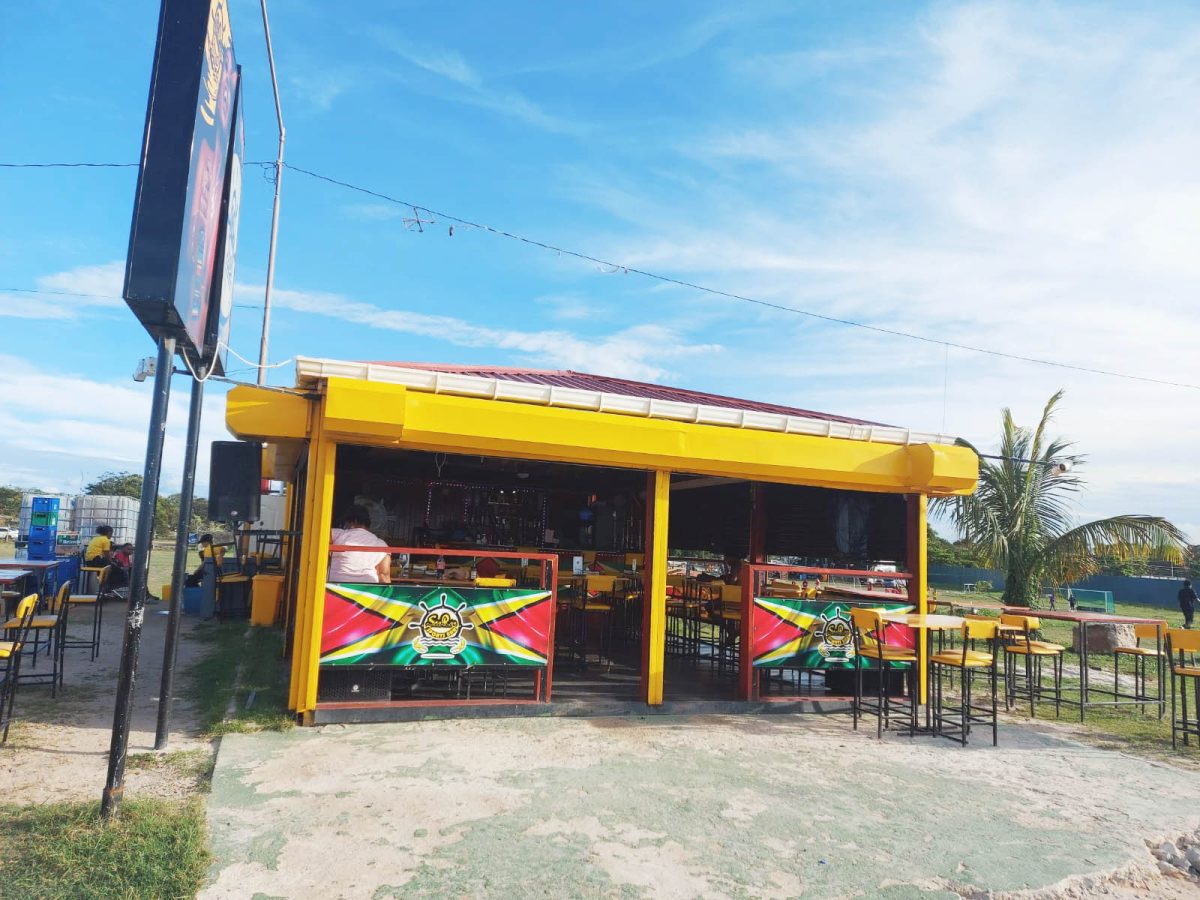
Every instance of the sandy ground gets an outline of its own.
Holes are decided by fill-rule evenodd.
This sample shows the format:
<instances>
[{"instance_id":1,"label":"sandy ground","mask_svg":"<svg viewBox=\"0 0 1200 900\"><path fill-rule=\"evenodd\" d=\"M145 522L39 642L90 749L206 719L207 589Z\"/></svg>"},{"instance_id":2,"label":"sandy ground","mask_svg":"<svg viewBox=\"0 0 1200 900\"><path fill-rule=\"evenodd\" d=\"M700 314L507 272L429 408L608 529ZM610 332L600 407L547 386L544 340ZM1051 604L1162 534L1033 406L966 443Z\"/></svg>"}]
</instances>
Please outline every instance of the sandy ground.
<instances>
[{"instance_id":1,"label":"sandy ground","mask_svg":"<svg viewBox=\"0 0 1200 900\"><path fill-rule=\"evenodd\" d=\"M100 656L93 662L87 649L67 649L64 686L52 700L49 684L21 684L18 688L15 717L7 745L0 749L0 792L8 802L31 803L73 800L99 800L105 782L113 716L115 689L124 625L124 604L108 603L104 611ZM129 749L131 756L153 750L166 620L164 603L147 604ZM195 792L197 778L194 766L145 766L135 757L127 771L126 796L182 797ZM196 739L194 718L188 704L177 700L173 707L170 751L208 749L210 744ZM184 616L179 645L177 673L181 673L195 657L198 647L187 638L195 623ZM91 633L91 611L73 609L68 628L72 639L87 639ZM39 656L37 672L49 671L49 661Z\"/></svg>"},{"instance_id":2,"label":"sandy ground","mask_svg":"<svg viewBox=\"0 0 1200 900\"><path fill-rule=\"evenodd\" d=\"M470 720L368 726L339 726L227 737L220 748L208 813L217 865L203 897L380 898L393 897L909 897L913 896L1192 897L1200 895L1193 881L1159 873L1145 843L1192 834L1200 824L1200 782L1192 772L1066 740L1052 729L1004 726L999 749L986 744L962 748L943 739L887 737L883 742L852 730L846 715Z\"/></svg>"}]
</instances>

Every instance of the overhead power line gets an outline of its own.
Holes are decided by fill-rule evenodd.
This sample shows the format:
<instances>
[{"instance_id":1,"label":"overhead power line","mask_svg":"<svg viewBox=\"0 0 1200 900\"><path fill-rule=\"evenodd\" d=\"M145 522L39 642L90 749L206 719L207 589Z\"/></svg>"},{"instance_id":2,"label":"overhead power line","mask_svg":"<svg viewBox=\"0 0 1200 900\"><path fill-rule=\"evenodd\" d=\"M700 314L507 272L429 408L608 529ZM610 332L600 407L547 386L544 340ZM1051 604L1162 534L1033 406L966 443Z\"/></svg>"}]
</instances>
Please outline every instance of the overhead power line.
<instances>
[{"instance_id":1,"label":"overhead power line","mask_svg":"<svg viewBox=\"0 0 1200 900\"><path fill-rule=\"evenodd\" d=\"M522 243L596 264L611 270L637 275L661 282L725 298L840 325L919 342L1012 360L1086 373L1168 386L1200 390L1200 385L1077 365L986 348L828 315L735 293L615 262L476 222L305 169L288 163L286 167L303 175L411 209L418 215L422 212L465 226L478 229Z\"/></svg>"},{"instance_id":2,"label":"overhead power line","mask_svg":"<svg viewBox=\"0 0 1200 900\"><path fill-rule=\"evenodd\" d=\"M138 163L106 163L84 162L66 163L57 162L53 163L0 163L0 168L23 169L81 168L136 168Z\"/></svg>"},{"instance_id":3,"label":"overhead power line","mask_svg":"<svg viewBox=\"0 0 1200 900\"><path fill-rule=\"evenodd\" d=\"M428 223L420 217L422 212L459 225L476 229L520 243L595 264L614 272L618 271L727 299L860 330L993 357L1082 373L1200 391L1200 384L1184 382L1074 364L988 348L843 318L736 293L616 262L481 223L285 162L283 167L316 180L388 202L413 211L414 221ZM0 163L0 168L136 167L137 163ZM57 293L78 296L103 296L67 292L0 288L29 293ZM246 165L275 166L275 162L250 162Z\"/></svg>"}]
</instances>

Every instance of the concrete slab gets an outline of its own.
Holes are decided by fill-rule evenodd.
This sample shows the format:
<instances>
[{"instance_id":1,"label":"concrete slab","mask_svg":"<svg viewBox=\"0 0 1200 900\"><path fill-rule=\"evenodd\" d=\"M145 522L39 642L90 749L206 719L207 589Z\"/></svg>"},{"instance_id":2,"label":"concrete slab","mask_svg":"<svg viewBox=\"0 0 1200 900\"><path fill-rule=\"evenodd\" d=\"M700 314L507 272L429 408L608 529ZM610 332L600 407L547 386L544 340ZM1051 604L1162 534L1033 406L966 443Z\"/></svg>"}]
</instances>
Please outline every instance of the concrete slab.
<instances>
[{"instance_id":1,"label":"concrete slab","mask_svg":"<svg viewBox=\"0 0 1200 900\"><path fill-rule=\"evenodd\" d=\"M216 862L205 898L279 897L376 898L407 896L538 897L831 897L990 896L992 892L1037 892L1049 896L1190 896L1194 884L1157 873L1144 840L1173 839L1200 826L1200 780L1170 766L1076 744L1036 730L1006 726L999 746L956 746L943 739L887 737L852 731L845 716L693 717L467 720L321 728L225 737L219 752L208 813Z\"/></svg>"}]
</instances>

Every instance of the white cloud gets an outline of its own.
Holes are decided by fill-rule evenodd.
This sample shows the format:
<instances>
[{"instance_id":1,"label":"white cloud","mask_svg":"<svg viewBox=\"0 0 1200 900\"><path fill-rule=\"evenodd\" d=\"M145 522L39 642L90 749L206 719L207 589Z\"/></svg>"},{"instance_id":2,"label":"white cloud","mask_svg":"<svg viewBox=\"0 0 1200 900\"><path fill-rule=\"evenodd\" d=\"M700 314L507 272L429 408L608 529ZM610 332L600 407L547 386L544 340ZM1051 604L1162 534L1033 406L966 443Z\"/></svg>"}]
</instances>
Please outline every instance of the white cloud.
<instances>
[{"instance_id":1,"label":"white cloud","mask_svg":"<svg viewBox=\"0 0 1200 900\"><path fill-rule=\"evenodd\" d=\"M0 413L0 457L4 462L4 481L49 489L76 490L105 471L142 471L147 434L151 383L101 381L89 376L48 370L29 360L12 356L0 356L0 395L6 398ZM181 476L189 395L179 379L170 409L164 448L161 493L178 492ZM209 446L213 440L231 439L224 427L224 389L212 386L206 399L202 422L200 457L197 470L197 490L201 493L207 489ZM64 471L79 474L64 478Z\"/></svg>"},{"instance_id":2,"label":"white cloud","mask_svg":"<svg viewBox=\"0 0 1200 900\"><path fill-rule=\"evenodd\" d=\"M857 46L853 53L892 69L837 69L836 96L853 98L837 114L771 113L812 81L814 58L759 61L774 68L770 80L746 60L731 61L727 77L766 98L698 136L681 129L672 143L709 176L702 190L629 183L608 173L587 186L597 207L612 215L614 199L628 211L626 233L608 238L608 258L819 313L1055 361L1197 384L1200 319L1195 313L1200 276L1200 183L1193 173L1200 154L1200 78L1196 73L1200 26L1194 17L1152 16L1111 7L991 2L942 6L877 53ZM752 364L744 351L706 362L704 374L798 405L940 431L944 382L947 428L986 446L996 439L1000 406L1010 405L1028 423L1058 386L1069 388L1058 426L1089 454L1092 491L1081 498L1080 515L1151 511L1185 522L1200 520L1200 500L1178 482L1200 459L1196 391L1156 386L952 351L947 381L942 349L702 296L678 299L679 309L721 316L755 345Z\"/></svg>"},{"instance_id":3,"label":"white cloud","mask_svg":"<svg viewBox=\"0 0 1200 900\"><path fill-rule=\"evenodd\" d=\"M55 320L74 320L82 315L126 308L121 298L125 266L124 261L115 261L104 264L83 266L37 278L36 282L38 289L54 293L38 294L0 293L0 317Z\"/></svg>"},{"instance_id":4,"label":"white cloud","mask_svg":"<svg viewBox=\"0 0 1200 900\"><path fill-rule=\"evenodd\" d=\"M277 289L273 293L273 300L278 308L330 317L353 324L431 338L462 347L490 347L510 351L531 364L543 367L581 368L594 373L644 380L658 380L668 372L660 362L720 352L720 347L712 344L690 344L681 339L677 330L663 325L641 324L604 335L582 337L563 331L521 331L483 326L449 316L431 315L402 310L391 310L336 294ZM262 288L239 284L238 292L259 293Z\"/></svg>"},{"instance_id":5,"label":"white cloud","mask_svg":"<svg viewBox=\"0 0 1200 900\"><path fill-rule=\"evenodd\" d=\"M419 80L410 85L416 89L429 90L457 101L495 112L548 132L562 134L580 134L588 130L584 124L546 111L537 103L519 91L489 82L459 52L428 46L418 46L396 30L382 26L377 26L368 33L380 46L420 72L435 79L432 84L424 84ZM409 80L405 72L386 71L382 74ZM449 93L445 93L444 87L450 87Z\"/></svg>"}]
</instances>

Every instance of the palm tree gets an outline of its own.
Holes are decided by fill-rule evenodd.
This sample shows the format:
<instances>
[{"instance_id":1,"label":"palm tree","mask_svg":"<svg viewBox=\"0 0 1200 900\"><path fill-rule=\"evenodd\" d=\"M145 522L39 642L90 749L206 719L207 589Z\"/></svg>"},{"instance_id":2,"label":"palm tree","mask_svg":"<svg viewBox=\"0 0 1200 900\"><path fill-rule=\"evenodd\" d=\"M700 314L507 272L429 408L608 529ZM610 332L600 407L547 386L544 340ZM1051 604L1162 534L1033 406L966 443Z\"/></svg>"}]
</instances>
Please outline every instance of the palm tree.
<instances>
[{"instance_id":1,"label":"palm tree","mask_svg":"<svg viewBox=\"0 0 1200 900\"><path fill-rule=\"evenodd\" d=\"M1083 489L1085 481L1076 473L1084 458L1070 453L1071 443L1046 436L1046 429L1064 392L1060 390L1048 400L1036 429L1017 426L1008 407L1002 413L1003 430L998 462L981 458L978 489L970 496L938 499L936 503L949 514L963 537L976 547L987 565L1006 572L1004 604L1030 607L1042 584L1065 584L1097 572L1097 555L1126 559L1158 559L1183 564L1187 548L1185 537L1172 523L1160 517L1144 515L1121 515L1077 525L1072 514L1072 495ZM979 453L971 444L960 439L959 443Z\"/></svg>"}]
</instances>

